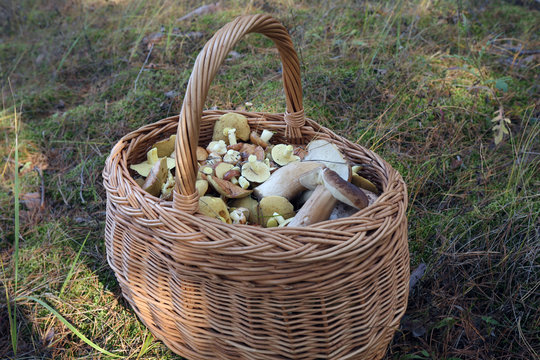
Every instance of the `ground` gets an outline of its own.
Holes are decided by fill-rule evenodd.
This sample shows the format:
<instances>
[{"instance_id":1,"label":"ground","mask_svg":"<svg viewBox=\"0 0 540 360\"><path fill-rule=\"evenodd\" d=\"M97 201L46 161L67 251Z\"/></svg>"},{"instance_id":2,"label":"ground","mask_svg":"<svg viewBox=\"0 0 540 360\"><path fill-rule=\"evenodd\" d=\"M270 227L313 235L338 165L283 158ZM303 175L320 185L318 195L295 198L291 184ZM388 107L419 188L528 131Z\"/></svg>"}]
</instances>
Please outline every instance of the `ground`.
<instances>
[{"instance_id":1,"label":"ground","mask_svg":"<svg viewBox=\"0 0 540 360\"><path fill-rule=\"evenodd\" d=\"M216 30L240 14L267 13L279 19L289 30L301 60L305 114L339 134L377 152L403 175L409 194L408 220L411 268L426 267L410 294L408 310L389 348L387 359L536 359L540 353L540 230L539 223L540 7L535 0L290 1L286 0L223 1L219 10L180 21L176 20L201 5L197 1L149 0L107 0L36 1L0 2L0 82L2 94L0 153L0 279L4 296L0 297L0 358L30 359L113 358L98 351L96 347L134 359L179 359L143 327L122 297L112 270L107 265L103 237L106 196L100 175L110 149L120 137L138 127L178 113L196 55ZM282 112L284 108L279 59L269 40L251 34L235 49L212 84L205 107L234 110L250 102L255 111ZM15 342L10 336L10 323L17 334Z\"/></svg>"}]
</instances>

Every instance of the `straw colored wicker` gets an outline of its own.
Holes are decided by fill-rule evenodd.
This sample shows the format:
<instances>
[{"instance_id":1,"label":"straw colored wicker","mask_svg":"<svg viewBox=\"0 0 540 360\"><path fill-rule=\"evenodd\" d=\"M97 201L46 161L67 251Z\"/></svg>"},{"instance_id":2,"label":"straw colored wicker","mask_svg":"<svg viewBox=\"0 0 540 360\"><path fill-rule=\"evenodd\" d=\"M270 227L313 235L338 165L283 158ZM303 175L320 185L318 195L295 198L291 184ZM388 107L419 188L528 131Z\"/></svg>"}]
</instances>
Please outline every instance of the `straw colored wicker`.
<instances>
[{"instance_id":1,"label":"straw colored wicker","mask_svg":"<svg viewBox=\"0 0 540 360\"><path fill-rule=\"evenodd\" d=\"M123 137L112 149L103 173L107 197L106 245L108 261L115 273L124 295L145 325L173 351L189 359L379 359L383 356L406 308L408 294L409 262L406 214L407 198L406 187L399 173L376 154L341 137L303 116L299 63L287 30L273 18L263 15L241 17L223 27L206 45L196 60L186 92L181 114L143 127ZM347 218L325 221L303 228L265 228L247 225L230 225L197 213L198 200L194 186L197 168L195 147L210 142L214 122L227 111L202 111L208 89L220 65L236 42L249 32L262 33L273 40L281 55L287 112L280 114L244 112L252 129L276 131L274 142L307 142L317 137L333 141L353 163L367 164L363 174L383 190L376 203ZM157 141L177 132L176 155L176 186L173 201L163 201L145 192L133 181L128 165L144 160L146 152Z\"/></svg>"}]
</instances>

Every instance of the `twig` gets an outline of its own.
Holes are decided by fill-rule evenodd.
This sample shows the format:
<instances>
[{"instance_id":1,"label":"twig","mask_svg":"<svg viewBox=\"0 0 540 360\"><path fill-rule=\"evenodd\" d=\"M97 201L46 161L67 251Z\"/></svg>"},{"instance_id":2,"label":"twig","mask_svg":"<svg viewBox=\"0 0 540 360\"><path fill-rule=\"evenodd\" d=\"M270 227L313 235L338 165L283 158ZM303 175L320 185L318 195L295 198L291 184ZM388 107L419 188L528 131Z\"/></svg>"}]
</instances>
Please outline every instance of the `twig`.
<instances>
[{"instance_id":1,"label":"twig","mask_svg":"<svg viewBox=\"0 0 540 360\"><path fill-rule=\"evenodd\" d=\"M138 74L134 84L134 91L138 90L137 89L137 85L139 78L147 63L152 52L154 45L152 42L148 54Z\"/></svg>"}]
</instances>

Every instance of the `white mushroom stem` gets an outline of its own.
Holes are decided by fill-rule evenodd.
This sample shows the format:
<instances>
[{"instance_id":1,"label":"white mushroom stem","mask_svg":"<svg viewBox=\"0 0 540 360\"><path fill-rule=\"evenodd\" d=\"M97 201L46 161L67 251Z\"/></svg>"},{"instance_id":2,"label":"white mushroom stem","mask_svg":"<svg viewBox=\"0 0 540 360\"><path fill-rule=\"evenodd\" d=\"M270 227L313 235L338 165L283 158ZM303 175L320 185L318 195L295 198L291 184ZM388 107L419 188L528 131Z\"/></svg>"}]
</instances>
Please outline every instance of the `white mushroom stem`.
<instances>
[{"instance_id":1,"label":"white mushroom stem","mask_svg":"<svg viewBox=\"0 0 540 360\"><path fill-rule=\"evenodd\" d=\"M272 137L274 133L271 131L264 129L261 134L260 139L265 142L268 143L271 138Z\"/></svg>"},{"instance_id":2,"label":"white mushroom stem","mask_svg":"<svg viewBox=\"0 0 540 360\"><path fill-rule=\"evenodd\" d=\"M315 189L310 197L287 226L289 227L300 226L301 227L320 222L328 219L338 201L333 196L323 185L319 185Z\"/></svg>"},{"instance_id":3,"label":"white mushroom stem","mask_svg":"<svg viewBox=\"0 0 540 360\"><path fill-rule=\"evenodd\" d=\"M238 185L239 185L244 189L245 189L249 188L250 184L250 183L245 177L241 176L240 176L238 180Z\"/></svg>"},{"instance_id":4,"label":"white mushroom stem","mask_svg":"<svg viewBox=\"0 0 540 360\"><path fill-rule=\"evenodd\" d=\"M235 224L245 224L247 221L246 216L242 210L240 209L234 209L230 214L230 218L232 219L232 223Z\"/></svg>"},{"instance_id":5,"label":"white mushroom stem","mask_svg":"<svg viewBox=\"0 0 540 360\"><path fill-rule=\"evenodd\" d=\"M276 212L274 212L272 217L267 221L267 227L276 227L281 225L286 222L286 221L283 216Z\"/></svg>"},{"instance_id":6,"label":"white mushroom stem","mask_svg":"<svg viewBox=\"0 0 540 360\"><path fill-rule=\"evenodd\" d=\"M260 199L269 196L280 196L291 200L297 196L301 192L306 189L300 182L299 178L303 175L315 169L323 166L324 165L314 162L292 162L278 169L263 183L254 189L254 194Z\"/></svg>"},{"instance_id":7,"label":"white mushroom stem","mask_svg":"<svg viewBox=\"0 0 540 360\"><path fill-rule=\"evenodd\" d=\"M237 144L236 133L236 129L234 128L225 128L223 132L224 132L224 135L228 137L229 143L229 145L235 145Z\"/></svg>"}]
</instances>

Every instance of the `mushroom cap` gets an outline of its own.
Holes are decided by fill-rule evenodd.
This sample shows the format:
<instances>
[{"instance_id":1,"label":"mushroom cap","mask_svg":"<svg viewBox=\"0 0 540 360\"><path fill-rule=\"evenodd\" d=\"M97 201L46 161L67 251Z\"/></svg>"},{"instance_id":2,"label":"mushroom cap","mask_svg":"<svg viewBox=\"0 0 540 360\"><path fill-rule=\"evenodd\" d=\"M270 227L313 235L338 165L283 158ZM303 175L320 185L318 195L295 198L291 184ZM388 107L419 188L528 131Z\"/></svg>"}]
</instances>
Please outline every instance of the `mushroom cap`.
<instances>
[{"instance_id":1,"label":"mushroom cap","mask_svg":"<svg viewBox=\"0 0 540 360\"><path fill-rule=\"evenodd\" d=\"M158 142L154 144L154 146L157 150L157 156L161 158L162 157L169 156L174 152L175 148L175 146L176 134L173 134L167 139Z\"/></svg>"},{"instance_id":2,"label":"mushroom cap","mask_svg":"<svg viewBox=\"0 0 540 360\"><path fill-rule=\"evenodd\" d=\"M256 145L260 146L265 149L268 145L268 143L262 140L259 136L256 131L252 131L250 134L250 139L251 143Z\"/></svg>"},{"instance_id":3,"label":"mushroom cap","mask_svg":"<svg viewBox=\"0 0 540 360\"><path fill-rule=\"evenodd\" d=\"M215 174L219 179L223 179L224 178L224 174L226 173L234 167L234 165L226 162L222 162L218 164L217 165L214 170Z\"/></svg>"},{"instance_id":4,"label":"mushroom cap","mask_svg":"<svg viewBox=\"0 0 540 360\"><path fill-rule=\"evenodd\" d=\"M373 193L377 193L379 192L377 188L372 182L365 178L355 173L355 174L352 175L352 180L351 182L358 187L364 189L364 190L368 190Z\"/></svg>"},{"instance_id":5,"label":"mushroom cap","mask_svg":"<svg viewBox=\"0 0 540 360\"><path fill-rule=\"evenodd\" d=\"M363 191L356 186L346 181L334 171L328 168L320 169L320 177L326 189L331 193L333 197L342 202L358 209L364 208L368 206L368 199Z\"/></svg>"},{"instance_id":6,"label":"mushroom cap","mask_svg":"<svg viewBox=\"0 0 540 360\"><path fill-rule=\"evenodd\" d=\"M243 189L242 187L233 184L229 181L221 179L211 175L207 175L207 180L218 193L228 198L240 198L245 197L251 194L252 190Z\"/></svg>"},{"instance_id":7,"label":"mushroom cap","mask_svg":"<svg viewBox=\"0 0 540 360\"><path fill-rule=\"evenodd\" d=\"M273 147L271 151L272 159L275 162L279 165L282 166L295 161L299 161L300 159L299 157L293 154L294 149L292 145L278 144Z\"/></svg>"},{"instance_id":8,"label":"mushroom cap","mask_svg":"<svg viewBox=\"0 0 540 360\"><path fill-rule=\"evenodd\" d=\"M166 158L162 158L162 159L154 164L143 185L142 188L149 193L154 196L159 196L163 184L167 181L168 173Z\"/></svg>"},{"instance_id":9,"label":"mushroom cap","mask_svg":"<svg viewBox=\"0 0 540 360\"><path fill-rule=\"evenodd\" d=\"M216 122L214 126L214 130L212 140L215 141L219 140L228 141L228 136L224 134L224 128L236 128L236 137L245 141L249 139L250 132L250 128L246 117L240 114L231 112L223 115Z\"/></svg>"},{"instance_id":10,"label":"mushroom cap","mask_svg":"<svg viewBox=\"0 0 540 360\"><path fill-rule=\"evenodd\" d=\"M320 139L311 141L307 146L308 154L304 157L303 161L313 161L321 163L330 169L334 171L345 180L349 181L351 177L351 168L346 159L337 146L326 140Z\"/></svg>"},{"instance_id":11,"label":"mushroom cap","mask_svg":"<svg viewBox=\"0 0 540 360\"><path fill-rule=\"evenodd\" d=\"M262 222L265 226L269 218L274 217L274 213L281 215L285 219L295 216L294 207L286 198L279 196L267 196L259 202L260 215L262 216Z\"/></svg>"},{"instance_id":12,"label":"mushroom cap","mask_svg":"<svg viewBox=\"0 0 540 360\"><path fill-rule=\"evenodd\" d=\"M260 218L259 214L258 201L253 198L249 196L244 198L236 199L232 201L231 206L237 208L245 208L249 210L248 220L250 224L260 224Z\"/></svg>"},{"instance_id":13,"label":"mushroom cap","mask_svg":"<svg viewBox=\"0 0 540 360\"><path fill-rule=\"evenodd\" d=\"M196 182L195 186L198 193L200 197L205 195L208 189L209 185L207 180L199 179L201 180L196 180Z\"/></svg>"},{"instance_id":14,"label":"mushroom cap","mask_svg":"<svg viewBox=\"0 0 540 360\"><path fill-rule=\"evenodd\" d=\"M255 160L256 161L248 161L242 166L241 173L248 181L252 182L261 183L267 180L270 176L270 171L268 166L264 162Z\"/></svg>"},{"instance_id":15,"label":"mushroom cap","mask_svg":"<svg viewBox=\"0 0 540 360\"><path fill-rule=\"evenodd\" d=\"M199 198L199 212L207 216L218 219L229 224L233 223L232 222L227 207L225 203L221 198L209 196L203 196Z\"/></svg>"},{"instance_id":16,"label":"mushroom cap","mask_svg":"<svg viewBox=\"0 0 540 360\"><path fill-rule=\"evenodd\" d=\"M321 178L321 172L324 167L319 167L307 172L300 177L299 180L300 184L309 190L313 190L319 185L323 185L323 182Z\"/></svg>"},{"instance_id":17,"label":"mushroom cap","mask_svg":"<svg viewBox=\"0 0 540 360\"><path fill-rule=\"evenodd\" d=\"M200 146L197 146L196 153L197 162L198 161L205 161L208 157L208 153L206 149Z\"/></svg>"}]
</instances>

